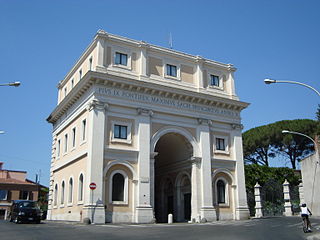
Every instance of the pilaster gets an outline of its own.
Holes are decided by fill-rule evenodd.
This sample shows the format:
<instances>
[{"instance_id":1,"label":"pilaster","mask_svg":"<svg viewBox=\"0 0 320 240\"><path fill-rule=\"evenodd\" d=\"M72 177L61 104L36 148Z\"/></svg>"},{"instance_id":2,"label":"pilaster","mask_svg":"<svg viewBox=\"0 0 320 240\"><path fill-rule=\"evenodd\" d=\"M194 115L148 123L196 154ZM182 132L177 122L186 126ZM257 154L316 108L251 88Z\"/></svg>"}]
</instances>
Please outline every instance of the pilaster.
<instances>
[{"instance_id":1,"label":"pilaster","mask_svg":"<svg viewBox=\"0 0 320 240\"><path fill-rule=\"evenodd\" d=\"M237 186L236 190L235 205L235 212L236 214L235 219L237 220L248 219L250 214L249 213L249 209L248 209L246 192L245 181L244 168L243 153L242 136L241 132L242 128L242 124L233 124L232 127L231 135L231 139L233 142L233 154L235 161L236 159L235 183Z\"/></svg>"},{"instance_id":2,"label":"pilaster","mask_svg":"<svg viewBox=\"0 0 320 240\"><path fill-rule=\"evenodd\" d=\"M141 76L147 76L147 49L149 46L148 44L143 41L141 41L139 45L140 49L140 67L139 71Z\"/></svg>"},{"instance_id":3,"label":"pilaster","mask_svg":"<svg viewBox=\"0 0 320 240\"><path fill-rule=\"evenodd\" d=\"M203 64L204 60L201 56L197 56L196 61L197 65L196 66L196 80L198 88L204 88L204 84L205 86L203 79Z\"/></svg>"},{"instance_id":4,"label":"pilaster","mask_svg":"<svg viewBox=\"0 0 320 240\"><path fill-rule=\"evenodd\" d=\"M153 114L152 110L139 108L137 110L138 118L137 116L138 126L138 147L139 151L138 160L138 177L137 194L135 221L137 223L148 223L152 222L154 218L153 209L151 205L152 198L151 197L151 177L150 154L150 127L151 123L150 119Z\"/></svg>"},{"instance_id":5,"label":"pilaster","mask_svg":"<svg viewBox=\"0 0 320 240\"><path fill-rule=\"evenodd\" d=\"M201 163L201 158L199 157L192 157L190 160L192 165L191 176L191 220L192 222L196 222L199 218L198 218L201 206L201 196L199 193L199 187L200 183L199 174Z\"/></svg>"},{"instance_id":6,"label":"pilaster","mask_svg":"<svg viewBox=\"0 0 320 240\"><path fill-rule=\"evenodd\" d=\"M105 212L103 202L104 187L103 184L103 169L104 155L105 135L106 115L105 113L109 105L96 99L92 99L89 104L87 108L89 112L88 123L88 154L86 183L84 186L85 197L85 201L83 217L88 218L94 223L105 223ZM89 184L93 182L96 183L96 190L89 190Z\"/></svg>"},{"instance_id":7,"label":"pilaster","mask_svg":"<svg viewBox=\"0 0 320 240\"><path fill-rule=\"evenodd\" d=\"M211 161L211 152L210 133L210 129L211 121L206 119L198 119L199 124L197 129L198 135L198 139L202 158L200 170L201 188L201 206L200 211L201 219L208 221L216 220L216 214L215 210L213 206L212 181L211 168L212 170Z\"/></svg>"}]
</instances>

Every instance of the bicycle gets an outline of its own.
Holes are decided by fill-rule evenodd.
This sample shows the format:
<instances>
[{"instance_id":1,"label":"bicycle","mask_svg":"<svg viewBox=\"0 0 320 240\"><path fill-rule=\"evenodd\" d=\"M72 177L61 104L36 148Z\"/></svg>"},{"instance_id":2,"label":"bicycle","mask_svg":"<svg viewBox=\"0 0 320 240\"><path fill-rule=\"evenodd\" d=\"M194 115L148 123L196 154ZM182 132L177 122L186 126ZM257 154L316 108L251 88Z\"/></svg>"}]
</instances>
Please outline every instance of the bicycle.
<instances>
[{"instance_id":1,"label":"bicycle","mask_svg":"<svg viewBox=\"0 0 320 240\"><path fill-rule=\"evenodd\" d=\"M311 226L310 222L308 218L308 216L303 216L302 218L302 222L303 232L305 233L312 232L310 228L311 228Z\"/></svg>"}]
</instances>

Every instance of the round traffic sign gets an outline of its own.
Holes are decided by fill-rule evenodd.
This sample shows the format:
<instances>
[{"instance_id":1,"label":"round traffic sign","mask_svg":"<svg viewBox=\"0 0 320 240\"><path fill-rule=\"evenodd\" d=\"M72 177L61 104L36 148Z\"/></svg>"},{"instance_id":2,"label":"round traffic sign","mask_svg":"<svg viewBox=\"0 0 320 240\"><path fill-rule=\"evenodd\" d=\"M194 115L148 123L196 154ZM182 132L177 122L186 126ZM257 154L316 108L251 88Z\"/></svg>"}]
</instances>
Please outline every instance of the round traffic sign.
<instances>
[{"instance_id":1,"label":"round traffic sign","mask_svg":"<svg viewBox=\"0 0 320 240\"><path fill-rule=\"evenodd\" d=\"M95 190L96 189L96 185L93 181L92 184L91 182L89 186L91 190Z\"/></svg>"}]
</instances>

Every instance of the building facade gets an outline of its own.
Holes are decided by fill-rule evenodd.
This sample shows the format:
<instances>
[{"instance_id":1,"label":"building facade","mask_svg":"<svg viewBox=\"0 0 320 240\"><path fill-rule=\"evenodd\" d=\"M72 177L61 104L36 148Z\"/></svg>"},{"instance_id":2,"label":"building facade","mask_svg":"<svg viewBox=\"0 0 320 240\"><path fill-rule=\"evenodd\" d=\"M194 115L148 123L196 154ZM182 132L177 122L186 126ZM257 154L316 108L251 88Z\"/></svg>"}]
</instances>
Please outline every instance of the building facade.
<instances>
[{"instance_id":1,"label":"building facade","mask_svg":"<svg viewBox=\"0 0 320 240\"><path fill-rule=\"evenodd\" d=\"M300 165L301 163L302 186L302 195L300 192L300 203L306 203L308 207L311 211L314 216L320 216L320 191L319 187L320 181L320 171L319 162L320 164L319 157L320 157L319 150L319 145L315 145L315 153L301 160ZM315 139L315 142L319 143L319 138L318 135Z\"/></svg>"},{"instance_id":2,"label":"building facade","mask_svg":"<svg viewBox=\"0 0 320 240\"><path fill-rule=\"evenodd\" d=\"M169 213L173 214L174 221L213 221L219 219L243 219L249 216L246 196L243 161L240 111L249 105L240 101L235 92L234 79L235 68L230 64L225 64L169 49L110 34L100 30L91 43L65 78L58 84L58 105L46 120L53 125L52 155L48 215L49 219L81 221L86 217L97 223L114 222L142 223L157 222L166 222ZM90 183L96 183L96 190L89 189Z\"/></svg>"},{"instance_id":3,"label":"building facade","mask_svg":"<svg viewBox=\"0 0 320 240\"><path fill-rule=\"evenodd\" d=\"M12 200L31 200L38 201L38 198L40 186L37 184L27 179L26 178L27 172L23 171L19 171L9 170L2 169L3 164L4 163L0 162L0 219L8 219L10 212L10 208L12 204Z\"/></svg>"}]
</instances>

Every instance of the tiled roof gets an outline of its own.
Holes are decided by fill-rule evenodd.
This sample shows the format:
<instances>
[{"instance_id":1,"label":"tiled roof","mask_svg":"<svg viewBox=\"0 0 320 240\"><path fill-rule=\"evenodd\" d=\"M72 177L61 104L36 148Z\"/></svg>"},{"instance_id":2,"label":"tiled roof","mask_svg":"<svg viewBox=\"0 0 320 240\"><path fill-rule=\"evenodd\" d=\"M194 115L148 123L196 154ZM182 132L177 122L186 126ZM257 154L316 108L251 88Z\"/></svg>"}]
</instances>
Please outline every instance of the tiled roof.
<instances>
[{"instance_id":1,"label":"tiled roof","mask_svg":"<svg viewBox=\"0 0 320 240\"><path fill-rule=\"evenodd\" d=\"M37 185L35 184L30 182L18 180L19 179L7 178L0 178L0 184L16 184L31 185Z\"/></svg>"}]
</instances>

